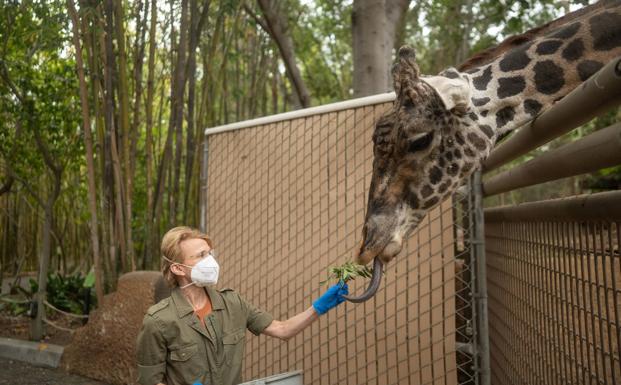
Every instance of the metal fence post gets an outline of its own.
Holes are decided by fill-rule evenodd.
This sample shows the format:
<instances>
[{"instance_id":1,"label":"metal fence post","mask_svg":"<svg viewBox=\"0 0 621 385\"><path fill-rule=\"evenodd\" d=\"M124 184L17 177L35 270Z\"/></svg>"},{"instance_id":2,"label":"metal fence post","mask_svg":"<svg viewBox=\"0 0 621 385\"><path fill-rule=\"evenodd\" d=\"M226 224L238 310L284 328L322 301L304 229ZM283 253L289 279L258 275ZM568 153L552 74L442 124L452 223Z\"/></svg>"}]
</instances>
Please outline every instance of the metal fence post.
<instances>
[{"instance_id":1,"label":"metal fence post","mask_svg":"<svg viewBox=\"0 0 621 385\"><path fill-rule=\"evenodd\" d=\"M471 177L470 182L471 214L472 222L471 240L470 238L471 246L472 258L475 264L475 274L474 283L475 291L474 296L476 316L476 342L478 357L477 363L478 383L481 385L490 385L490 379L489 336L488 319L488 306L485 248L484 223L484 217L482 203L482 199L483 195L482 190L481 172L479 168Z\"/></svg>"},{"instance_id":2,"label":"metal fence post","mask_svg":"<svg viewBox=\"0 0 621 385\"><path fill-rule=\"evenodd\" d=\"M207 201L208 197L207 194L208 172L208 137L205 135L203 145L203 155L201 171L200 184L200 203L199 201L200 210L199 227L202 232L207 232Z\"/></svg>"}]
</instances>

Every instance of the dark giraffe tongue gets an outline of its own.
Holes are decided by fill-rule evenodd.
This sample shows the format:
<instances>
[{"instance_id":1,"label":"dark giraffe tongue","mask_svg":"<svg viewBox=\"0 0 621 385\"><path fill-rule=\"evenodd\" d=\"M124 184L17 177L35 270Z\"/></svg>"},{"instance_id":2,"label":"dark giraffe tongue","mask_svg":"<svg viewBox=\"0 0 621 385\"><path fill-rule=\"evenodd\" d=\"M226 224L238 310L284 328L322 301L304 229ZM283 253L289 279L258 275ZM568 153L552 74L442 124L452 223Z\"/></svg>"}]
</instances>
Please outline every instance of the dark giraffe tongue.
<instances>
[{"instance_id":1,"label":"dark giraffe tongue","mask_svg":"<svg viewBox=\"0 0 621 385\"><path fill-rule=\"evenodd\" d=\"M345 299L350 302L357 303L365 302L366 301L375 295L378 289L381 282L382 268L383 264L379 257L374 257L374 263L372 277L369 285L363 294L359 296L344 296Z\"/></svg>"}]
</instances>

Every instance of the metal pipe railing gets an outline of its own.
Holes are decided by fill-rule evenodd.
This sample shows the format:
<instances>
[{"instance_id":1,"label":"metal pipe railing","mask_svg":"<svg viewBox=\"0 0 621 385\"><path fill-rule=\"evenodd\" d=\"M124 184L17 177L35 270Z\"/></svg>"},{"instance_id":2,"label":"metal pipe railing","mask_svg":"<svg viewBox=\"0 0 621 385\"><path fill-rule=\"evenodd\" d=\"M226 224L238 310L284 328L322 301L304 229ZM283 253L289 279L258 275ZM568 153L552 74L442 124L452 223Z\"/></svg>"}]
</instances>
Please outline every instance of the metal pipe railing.
<instances>
[{"instance_id":1,"label":"metal pipe railing","mask_svg":"<svg viewBox=\"0 0 621 385\"><path fill-rule=\"evenodd\" d=\"M491 178L483 184L484 195L489 196L523 187L586 173L621 164L621 122L595 132L581 139L545 153L529 161Z\"/></svg>"},{"instance_id":2,"label":"metal pipe railing","mask_svg":"<svg viewBox=\"0 0 621 385\"><path fill-rule=\"evenodd\" d=\"M610 221L621 219L621 191L613 191L591 194L582 195L573 197L525 203L515 206L507 206L484 209L484 219L486 223L497 222L542 221L576 221L599 220L605 219Z\"/></svg>"},{"instance_id":3,"label":"metal pipe railing","mask_svg":"<svg viewBox=\"0 0 621 385\"><path fill-rule=\"evenodd\" d=\"M599 71L548 110L543 113L530 123L524 126L510 138L495 148L483 164L483 172L488 172L581 125L621 103L621 56L610 62Z\"/></svg>"},{"instance_id":4,"label":"metal pipe railing","mask_svg":"<svg viewBox=\"0 0 621 385\"><path fill-rule=\"evenodd\" d=\"M476 345L475 350L478 354L475 364L478 374L478 385L488 385L491 383L490 374L490 356L488 312L487 269L485 247L485 235L484 212L482 202L483 198L482 189L482 178L481 171L477 170L471 177L470 182L470 212L472 223L472 231L470 240L472 259L475 265L475 276L474 281L475 291L474 295L476 323L476 336L475 341Z\"/></svg>"}]
</instances>

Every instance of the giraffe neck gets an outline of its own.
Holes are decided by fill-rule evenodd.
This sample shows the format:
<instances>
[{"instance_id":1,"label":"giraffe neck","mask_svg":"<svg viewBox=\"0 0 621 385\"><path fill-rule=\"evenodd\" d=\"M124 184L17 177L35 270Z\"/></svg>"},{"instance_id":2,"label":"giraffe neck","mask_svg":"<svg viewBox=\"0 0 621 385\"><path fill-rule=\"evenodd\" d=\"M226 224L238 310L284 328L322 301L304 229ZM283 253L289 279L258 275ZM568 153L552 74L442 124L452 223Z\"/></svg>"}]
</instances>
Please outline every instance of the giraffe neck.
<instances>
[{"instance_id":1,"label":"giraffe neck","mask_svg":"<svg viewBox=\"0 0 621 385\"><path fill-rule=\"evenodd\" d=\"M615 1L608 6L584 18L573 20L544 36L539 37L517 47L490 63L469 71L472 82L472 101L479 125L486 125L493 131L496 138L527 123L540 113L548 108L600 69L608 62L621 54L621 1Z\"/></svg>"}]
</instances>

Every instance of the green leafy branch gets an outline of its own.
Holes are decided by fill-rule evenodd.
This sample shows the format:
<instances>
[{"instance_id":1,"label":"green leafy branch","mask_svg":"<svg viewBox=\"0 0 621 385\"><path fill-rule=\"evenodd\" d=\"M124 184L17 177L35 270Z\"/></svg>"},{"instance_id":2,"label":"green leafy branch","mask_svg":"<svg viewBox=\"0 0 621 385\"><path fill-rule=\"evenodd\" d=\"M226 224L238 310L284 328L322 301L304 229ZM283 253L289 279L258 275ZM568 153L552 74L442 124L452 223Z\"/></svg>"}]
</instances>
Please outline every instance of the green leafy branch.
<instances>
[{"instance_id":1,"label":"green leafy branch","mask_svg":"<svg viewBox=\"0 0 621 385\"><path fill-rule=\"evenodd\" d=\"M333 279L338 282L340 281L347 282L354 279L358 277L371 278L373 271L373 269L365 265L360 265L353 262L349 261L341 265L329 268L329 273L328 278L324 281L320 282L320 285L323 285Z\"/></svg>"}]
</instances>

